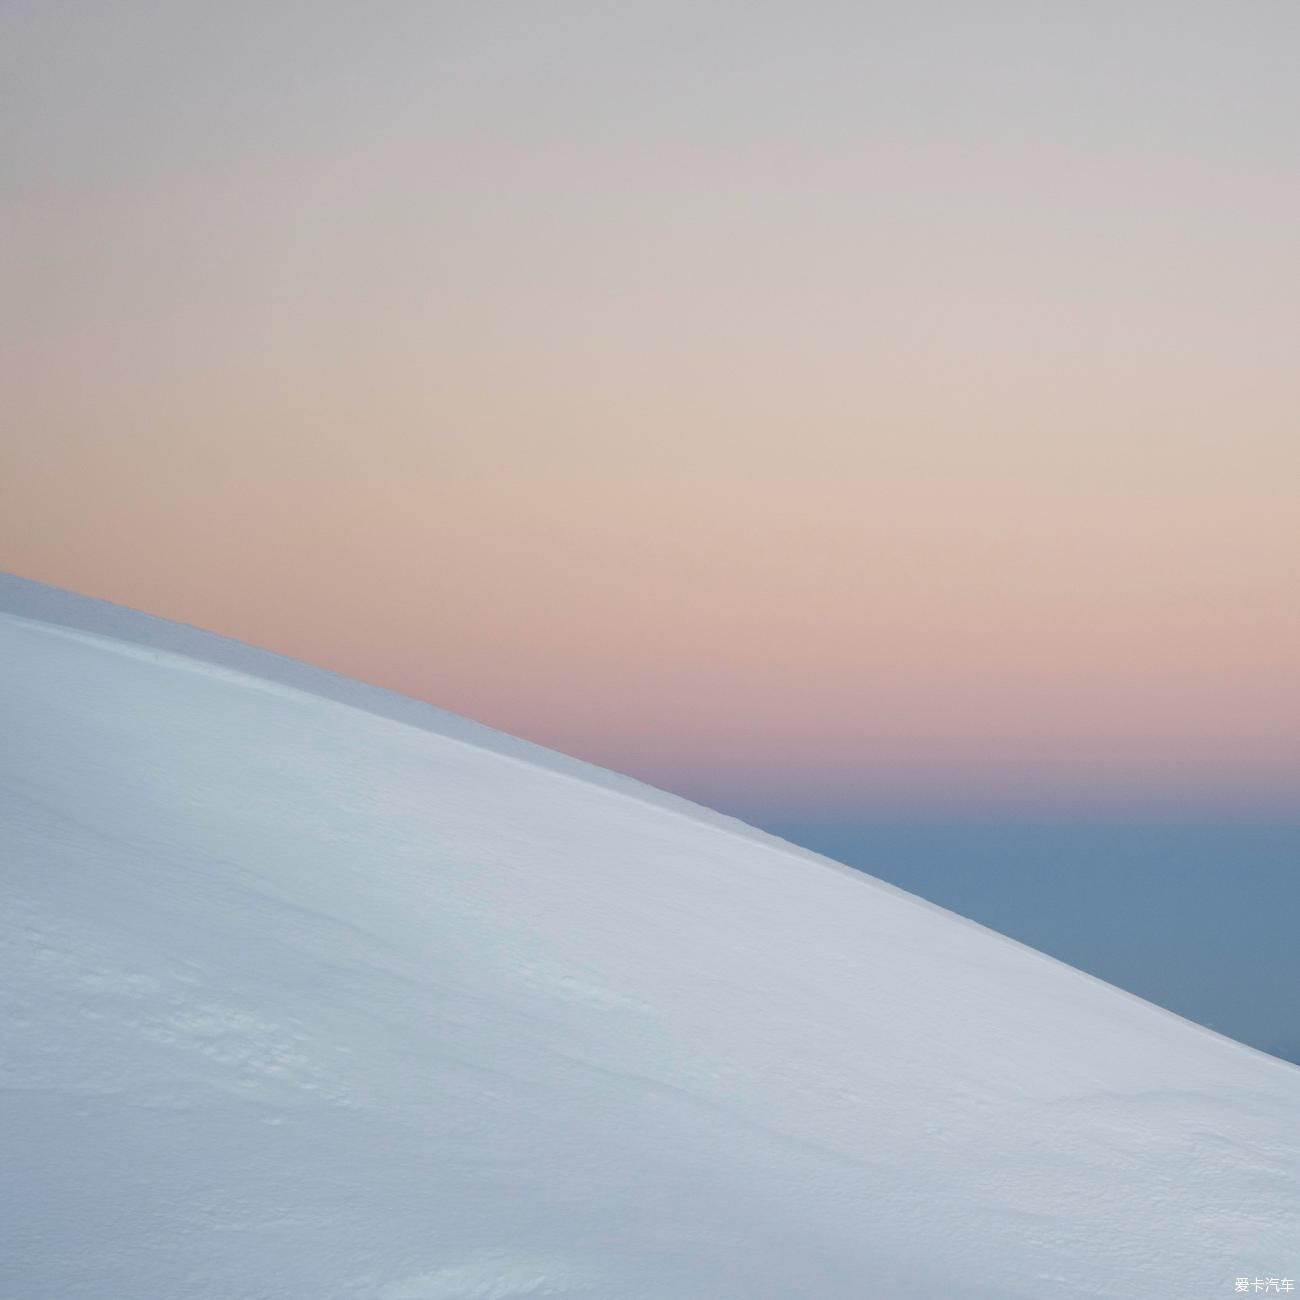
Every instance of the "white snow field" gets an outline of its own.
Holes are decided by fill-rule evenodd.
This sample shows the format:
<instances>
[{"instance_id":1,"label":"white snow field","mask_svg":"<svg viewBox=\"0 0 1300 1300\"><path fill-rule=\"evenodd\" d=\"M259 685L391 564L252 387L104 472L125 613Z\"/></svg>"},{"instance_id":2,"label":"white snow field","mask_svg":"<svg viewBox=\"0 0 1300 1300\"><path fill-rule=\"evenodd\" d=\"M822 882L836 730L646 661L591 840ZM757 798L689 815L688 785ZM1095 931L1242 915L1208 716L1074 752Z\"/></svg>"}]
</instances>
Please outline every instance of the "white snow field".
<instances>
[{"instance_id":1,"label":"white snow field","mask_svg":"<svg viewBox=\"0 0 1300 1300\"><path fill-rule=\"evenodd\" d=\"M1235 1293L1235 1279L1300 1276L1300 1070L1229 1041L897 890L682 801L408 700L219 638L11 577L0 577L0 1295L5 1300L276 1300L582 1297L588 1300L1001 1300L1082 1297L1214 1298Z\"/></svg>"}]
</instances>

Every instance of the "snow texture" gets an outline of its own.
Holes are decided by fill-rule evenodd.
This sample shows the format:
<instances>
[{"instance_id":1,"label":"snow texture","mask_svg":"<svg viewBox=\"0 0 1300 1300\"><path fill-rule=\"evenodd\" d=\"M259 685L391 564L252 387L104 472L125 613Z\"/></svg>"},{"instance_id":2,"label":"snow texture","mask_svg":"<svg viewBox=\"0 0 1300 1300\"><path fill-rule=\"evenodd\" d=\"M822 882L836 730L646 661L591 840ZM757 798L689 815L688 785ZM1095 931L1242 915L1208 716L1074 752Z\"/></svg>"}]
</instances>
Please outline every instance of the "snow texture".
<instances>
[{"instance_id":1,"label":"snow texture","mask_svg":"<svg viewBox=\"0 0 1300 1300\"><path fill-rule=\"evenodd\" d=\"M207 634L10 577L0 577L0 1296L7 1300L437 1300L581 1297L591 1300L806 1300L1216 1297L1233 1293L1235 1277L1300 1274L1300 1070L1225 1039L881 883L698 807L412 701Z\"/></svg>"}]
</instances>

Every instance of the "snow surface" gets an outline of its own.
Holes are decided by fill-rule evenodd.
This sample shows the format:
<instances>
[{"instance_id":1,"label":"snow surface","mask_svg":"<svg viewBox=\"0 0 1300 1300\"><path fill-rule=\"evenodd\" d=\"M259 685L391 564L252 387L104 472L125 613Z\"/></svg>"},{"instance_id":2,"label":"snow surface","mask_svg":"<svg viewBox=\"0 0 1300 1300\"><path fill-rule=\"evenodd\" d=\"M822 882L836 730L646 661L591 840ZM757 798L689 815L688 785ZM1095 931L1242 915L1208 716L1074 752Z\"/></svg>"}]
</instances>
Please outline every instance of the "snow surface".
<instances>
[{"instance_id":1,"label":"snow surface","mask_svg":"<svg viewBox=\"0 0 1300 1300\"><path fill-rule=\"evenodd\" d=\"M0 575L0 1298L122 1300L644 1298L671 1300L1223 1296L1239 1276L1300 1275L1300 1070L1229 1041L881 883L674 798L405 699L206 634Z\"/></svg>"}]
</instances>

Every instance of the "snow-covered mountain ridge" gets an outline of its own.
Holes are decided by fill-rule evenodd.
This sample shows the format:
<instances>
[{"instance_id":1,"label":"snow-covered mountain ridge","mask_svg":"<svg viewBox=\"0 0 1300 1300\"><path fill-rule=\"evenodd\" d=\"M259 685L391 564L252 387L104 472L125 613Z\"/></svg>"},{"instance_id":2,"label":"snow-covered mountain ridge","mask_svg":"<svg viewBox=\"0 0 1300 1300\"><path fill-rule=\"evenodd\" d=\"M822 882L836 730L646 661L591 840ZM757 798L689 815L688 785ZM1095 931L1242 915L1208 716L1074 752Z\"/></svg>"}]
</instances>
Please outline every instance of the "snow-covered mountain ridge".
<instances>
[{"instance_id":1,"label":"snow-covered mountain ridge","mask_svg":"<svg viewBox=\"0 0 1300 1300\"><path fill-rule=\"evenodd\" d=\"M205 633L0 575L0 1150L0 1298L394 1300L547 1296L689 1300L812 1298L1212 1297L1234 1293L1234 1279L1300 1274L1300 1070L1240 1046L894 889L675 798L418 703Z\"/></svg>"}]
</instances>

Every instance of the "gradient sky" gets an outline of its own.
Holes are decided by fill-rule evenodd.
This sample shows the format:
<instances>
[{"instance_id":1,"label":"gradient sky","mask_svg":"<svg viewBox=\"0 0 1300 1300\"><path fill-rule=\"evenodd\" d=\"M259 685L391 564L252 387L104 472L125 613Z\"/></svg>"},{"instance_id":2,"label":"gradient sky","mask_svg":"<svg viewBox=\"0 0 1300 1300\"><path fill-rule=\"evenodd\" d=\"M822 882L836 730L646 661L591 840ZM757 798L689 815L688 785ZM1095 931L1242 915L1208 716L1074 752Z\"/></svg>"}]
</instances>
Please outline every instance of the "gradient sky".
<instances>
[{"instance_id":1,"label":"gradient sky","mask_svg":"<svg viewBox=\"0 0 1300 1300\"><path fill-rule=\"evenodd\" d=\"M1289 0L1038 3L274 4L8 3L1 5L0 567L231 634L386 685L756 819L826 827L867 814L1282 819L1300 811L1300 428L1300 157L1300 8Z\"/></svg>"}]
</instances>

